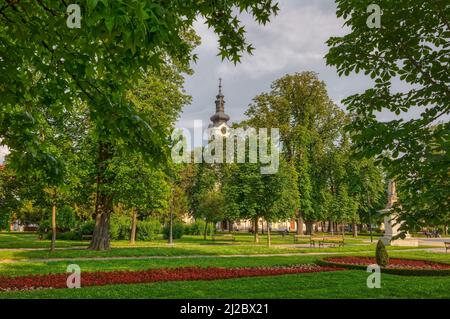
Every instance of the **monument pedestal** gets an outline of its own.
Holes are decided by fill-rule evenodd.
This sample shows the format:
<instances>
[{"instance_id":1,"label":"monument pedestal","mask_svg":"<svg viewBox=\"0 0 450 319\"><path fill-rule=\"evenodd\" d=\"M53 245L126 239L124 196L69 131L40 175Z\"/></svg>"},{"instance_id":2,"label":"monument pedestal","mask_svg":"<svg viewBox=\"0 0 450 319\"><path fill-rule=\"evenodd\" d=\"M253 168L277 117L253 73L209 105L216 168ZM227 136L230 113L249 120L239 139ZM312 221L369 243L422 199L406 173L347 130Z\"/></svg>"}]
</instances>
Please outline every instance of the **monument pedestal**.
<instances>
[{"instance_id":1,"label":"monument pedestal","mask_svg":"<svg viewBox=\"0 0 450 319\"><path fill-rule=\"evenodd\" d=\"M412 239L408 233L404 239L398 239L392 240L393 237L397 236L400 232L399 230L400 226L397 220L397 216L393 214L392 215L388 215L384 217L384 224L385 232L384 236L380 239L385 246L407 246L418 247L419 245L418 240Z\"/></svg>"}]
</instances>

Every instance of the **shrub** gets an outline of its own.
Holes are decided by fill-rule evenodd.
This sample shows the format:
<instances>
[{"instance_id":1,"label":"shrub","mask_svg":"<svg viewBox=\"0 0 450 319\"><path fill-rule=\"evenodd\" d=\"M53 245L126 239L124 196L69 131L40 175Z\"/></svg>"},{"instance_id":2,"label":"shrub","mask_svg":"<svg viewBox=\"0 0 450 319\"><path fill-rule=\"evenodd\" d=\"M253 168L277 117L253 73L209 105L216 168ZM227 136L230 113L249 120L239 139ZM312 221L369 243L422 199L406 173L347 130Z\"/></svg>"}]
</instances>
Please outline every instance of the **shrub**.
<instances>
[{"instance_id":1,"label":"shrub","mask_svg":"<svg viewBox=\"0 0 450 319\"><path fill-rule=\"evenodd\" d=\"M184 234L193 235L204 235L205 225L206 222L203 220L196 220L194 223L183 226L185 227ZM211 235L215 232L215 228L213 223L209 223L207 229L207 235Z\"/></svg>"},{"instance_id":2,"label":"shrub","mask_svg":"<svg viewBox=\"0 0 450 319\"><path fill-rule=\"evenodd\" d=\"M122 216L112 215L111 219L110 228L109 233L110 231L110 238L114 240L129 240L131 235L131 217L127 216Z\"/></svg>"},{"instance_id":3,"label":"shrub","mask_svg":"<svg viewBox=\"0 0 450 319\"><path fill-rule=\"evenodd\" d=\"M79 231L68 231L66 232L57 232L56 235L56 239L59 240L81 240L82 238L81 232ZM45 236L46 239L51 240L52 236L52 232L48 232Z\"/></svg>"},{"instance_id":4,"label":"shrub","mask_svg":"<svg viewBox=\"0 0 450 319\"><path fill-rule=\"evenodd\" d=\"M84 223L80 226L80 235L92 235L94 231L95 225L95 221L91 220Z\"/></svg>"},{"instance_id":5,"label":"shrub","mask_svg":"<svg viewBox=\"0 0 450 319\"><path fill-rule=\"evenodd\" d=\"M376 261L378 265L382 267L386 267L389 263L389 259L387 251L385 246L381 240L379 240L376 247Z\"/></svg>"},{"instance_id":6,"label":"shrub","mask_svg":"<svg viewBox=\"0 0 450 319\"><path fill-rule=\"evenodd\" d=\"M180 239L184 233L184 224L183 224L179 222L174 222L173 224L172 231L172 235L173 239ZM168 239L169 238L170 230L170 225L169 223L164 227L163 231L163 235L164 239Z\"/></svg>"},{"instance_id":7,"label":"shrub","mask_svg":"<svg viewBox=\"0 0 450 319\"><path fill-rule=\"evenodd\" d=\"M158 219L151 218L150 219L142 221L138 221L137 224L137 228L136 239L139 240L146 241L155 240L160 232L161 232L161 224Z\"/></svg>"},{"instance_id":8,"label":"shrub","mask_svg":"<svg viewBox=\"0 0 450 319\"><path fill-rule=\"evenodd\" d=\"M37 234L38 234L40 239L47 238L47 232L48 234L51 230L51 223L49 220L45 220L41 222L40 222L37 230Z\"/></svg>"},{"instance_id":9,"label":"shrub","mask_svg":"<svg viewBox=\"0 0 450 319\"><path fill-rule=\"evenodd\" d=\"M65 205L60 208L57 208L56 215L56 224L58 228L58 229L67 230L74 229L76 225L76 216L74 211L71 206Z\"/></svg>"}]
</instances>

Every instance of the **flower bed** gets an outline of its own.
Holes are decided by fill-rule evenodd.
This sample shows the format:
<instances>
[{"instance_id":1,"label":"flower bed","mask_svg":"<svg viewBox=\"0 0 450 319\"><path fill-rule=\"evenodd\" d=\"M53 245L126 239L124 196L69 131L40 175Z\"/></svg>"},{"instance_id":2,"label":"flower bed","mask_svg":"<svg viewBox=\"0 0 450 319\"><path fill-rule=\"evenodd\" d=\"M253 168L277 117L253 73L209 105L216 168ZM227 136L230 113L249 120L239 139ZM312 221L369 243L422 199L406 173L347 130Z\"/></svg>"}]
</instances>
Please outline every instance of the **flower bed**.
<instances>
[{"instance_id":1,"label":"flower bed","mask_svg":"<svg viewBox=\"0 0 450 319\"><path fill-rule=\"evenodd\" d=\"M387 267L382 267L382 272L403 275L433 275L442 276L450 275L450 264L439 263L430 261L407 259L391 258ZM375 258L354 256L347 256L345 257L330 257L322 259L319 263L320 265L334 267L343 267L353 269L366 269L369 264L376 264Z\"/></svg>"},{"instance_id":2,"label":"flower bed","mask_svg":"<svg viewBox=\"0 0 450 319\"><path fill-rule=\"evenodd\" d=\"M206 268L192 267L174 268L152 269L140 271L83 272L81 274L81 286L98 286L114 284L124 284L147 283L166 281L183 281L206 280L229 279L234 278L260 276L268 276L290 274L309 273L342 270L341 268L315 265L299 265L288 267L223 268L213 267ZM69 273L61 273L59 274L37 275L10 277L0 276L0 291L27 290L57 288L67 288L66 281Z\"/></svg>"}]
</instances>

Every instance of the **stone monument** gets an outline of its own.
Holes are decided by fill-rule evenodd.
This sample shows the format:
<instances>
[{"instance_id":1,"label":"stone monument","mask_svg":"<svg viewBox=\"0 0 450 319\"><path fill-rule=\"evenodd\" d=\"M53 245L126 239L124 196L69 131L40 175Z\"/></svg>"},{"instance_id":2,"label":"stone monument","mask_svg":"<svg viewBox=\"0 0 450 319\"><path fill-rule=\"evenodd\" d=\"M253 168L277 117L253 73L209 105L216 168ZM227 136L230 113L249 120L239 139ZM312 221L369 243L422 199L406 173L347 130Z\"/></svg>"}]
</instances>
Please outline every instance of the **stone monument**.
<instances>
[{"instance_id":1,"label":"stone monument","mask_svg":"<svg viewBox=\"0 0 450 319\"><path fill-rule=\"evenodd\" d=\"M397 221L398 217L396 213L390 213L393 206L398 200L396 189L396 184L394 180L390 180L388 186L388 202L386 208L380 211L380 212L385 214L384 219L384 235L381 239L384 245L399 246L418 246L418 241L411 238L410 234L407 232L405 239L391 239L396 236L401 232L399 231L401 224Z\"/></svg>"}]
</instances>

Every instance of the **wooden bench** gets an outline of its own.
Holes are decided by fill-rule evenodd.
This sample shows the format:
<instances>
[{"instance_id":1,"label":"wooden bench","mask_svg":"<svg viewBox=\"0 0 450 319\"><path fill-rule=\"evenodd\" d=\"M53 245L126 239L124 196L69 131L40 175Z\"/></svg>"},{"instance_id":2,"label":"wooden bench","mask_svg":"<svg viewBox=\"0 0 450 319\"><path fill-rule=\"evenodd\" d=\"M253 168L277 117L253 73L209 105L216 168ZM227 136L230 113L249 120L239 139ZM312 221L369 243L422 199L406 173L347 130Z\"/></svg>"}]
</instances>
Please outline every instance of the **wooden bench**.
<instances>
[{"instance_id":1,"label":"wooden bench","mask_svg":"<svg viewBox=\"0 0 450 319\"><path fill-rule=\"evenodd\" d=\"M93 236L94 235L82 235L82 240L91 240Z\"/></svg>"},{"instance_id":2,"label":"wooden bench","mask_svg":"<svg viewBox=\"0 0 450 319\"><path fill-rule=\"evenodd\" d=\"M224 241L226 240L230 241L234 241L235 239L234 235L232 234L213 234L212 237L213 241L220 240Z\"/></svg>"},{"instance_id":3,"label":"wooden bench","mask_svg":"<svg viewBox=\"0 0 450 319\"><path fill-rule=\"evenodd\" d=\"M447 242L444 242L446 250L446 254L447 252L450 248L450 241L445 241Z\"/></svg>"},{"instance_id":4,"label":"wooden bench","mask_svg":"<svg viewBox=\"0 0 450 319\"><path fill-rule=\"evenodd\" d=\"M315 247L317 242L319 248L324 246L324 244L331 244L334 246L344 246L344 237L342 236L310 236L310 247Z\"/></svg>"}]
</instances>

